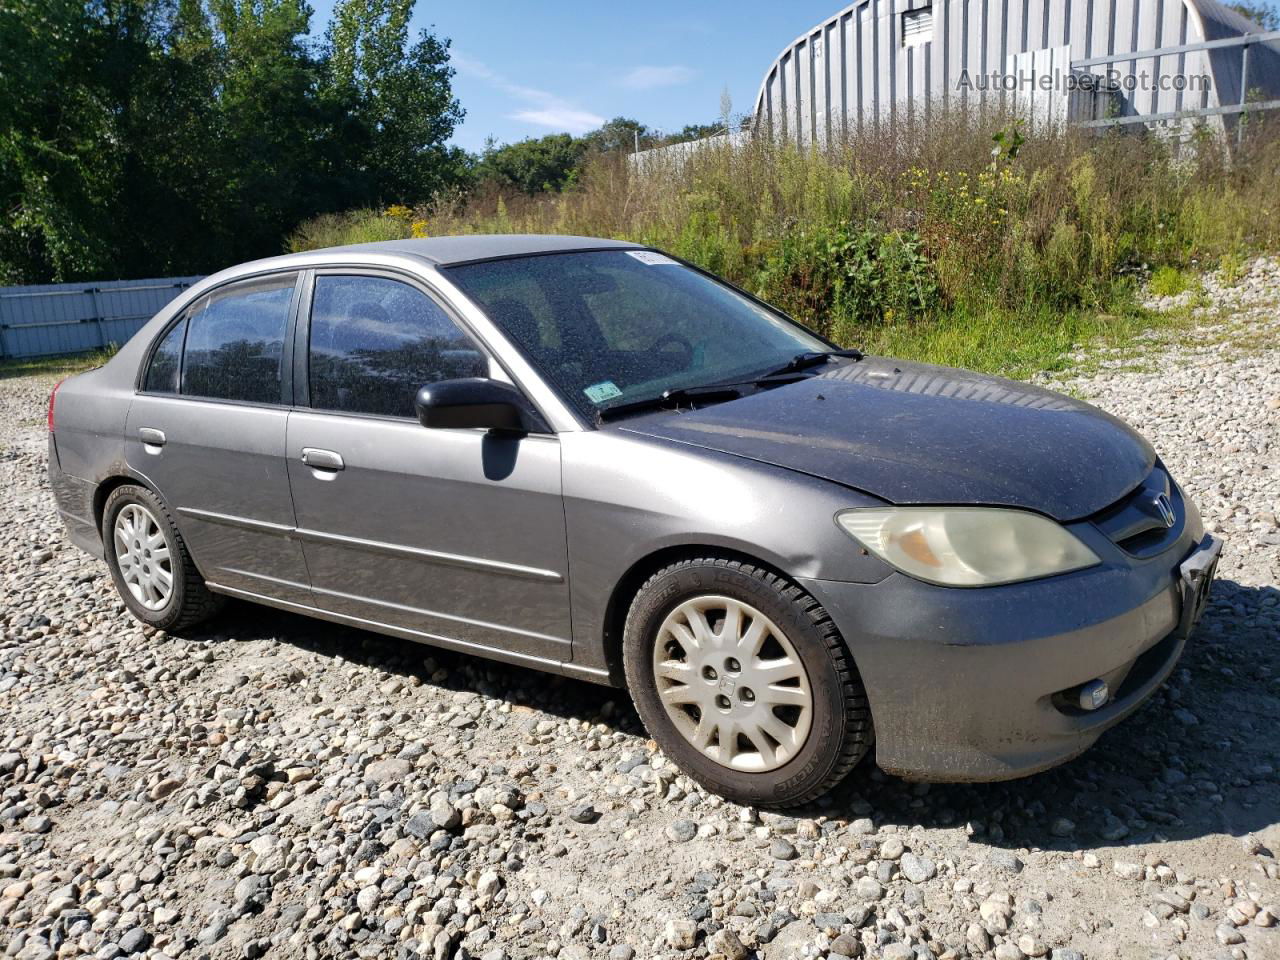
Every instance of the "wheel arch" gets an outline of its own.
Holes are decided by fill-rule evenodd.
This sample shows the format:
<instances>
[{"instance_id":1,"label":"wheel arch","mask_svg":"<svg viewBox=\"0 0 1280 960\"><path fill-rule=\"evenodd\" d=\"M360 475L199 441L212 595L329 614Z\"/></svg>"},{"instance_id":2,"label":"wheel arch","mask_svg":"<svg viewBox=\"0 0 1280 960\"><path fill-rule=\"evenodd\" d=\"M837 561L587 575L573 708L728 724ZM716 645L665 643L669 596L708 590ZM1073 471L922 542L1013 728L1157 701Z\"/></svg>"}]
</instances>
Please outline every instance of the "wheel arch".
<instances>
[{"instance_id":1,"label":"wheel arch","mask_svg":"<svg viewBox=\"0 0 1280 960\"><path fill-rule=\"evenodd\" d=\"M622 642L626 619L636 595L647 580L660 570L682 561L703 558L711 558L742 562L769 572L799 586L798 581L776 565L745 551L710 543L692 543L666 546L648 553L633 563L616 583L606 604L603 626L603 644L610 684L625 688Z\"/></svg>"},{"instance_id":2,"label":"wheel arch","mask_svg":"<svg viewBox=\"0 0 1280 960\"><path fill-rule=\"evenodd\" d=\"M143 487L165 503L165 498L153 485L143 478L134 475L124 474L113 474L100 482L96 487L93 498L93 517L96 527L101 535L106 503L112 492L122 486L131 485Z\"/></svg>"}]
</instances>

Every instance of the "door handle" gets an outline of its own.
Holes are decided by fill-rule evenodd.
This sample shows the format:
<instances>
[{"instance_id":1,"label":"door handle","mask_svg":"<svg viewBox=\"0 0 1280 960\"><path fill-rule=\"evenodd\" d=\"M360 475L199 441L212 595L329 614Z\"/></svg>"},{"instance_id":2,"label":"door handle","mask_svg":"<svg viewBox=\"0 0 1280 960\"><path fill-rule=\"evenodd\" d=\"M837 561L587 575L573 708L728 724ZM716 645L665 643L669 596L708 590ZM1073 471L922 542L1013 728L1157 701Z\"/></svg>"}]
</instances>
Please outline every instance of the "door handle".
<instances>
[{"instance_id":1,"label":"door handle","mask_svg":"<svg viewBox=\"0 0 1280 960\"><path fill-rule=\"evenodd\" d=\"M336 452L317 448L303 447L301 454L301 461L308 466L316 469L337 471L344 469L345 465L343 458Z\"/></svg>"},{"instance_id":2,"label":"door handle","mask_svg":"<svg viewBox=\"0 0 1280 960\"><path fill-rule=\"evenodd\" d=\"M166 437L163 431L155 428L145 427L141 427L138 431L139 438L143 444L149 447L162 447L166 442Z\"/></svg>"}]
</instances>

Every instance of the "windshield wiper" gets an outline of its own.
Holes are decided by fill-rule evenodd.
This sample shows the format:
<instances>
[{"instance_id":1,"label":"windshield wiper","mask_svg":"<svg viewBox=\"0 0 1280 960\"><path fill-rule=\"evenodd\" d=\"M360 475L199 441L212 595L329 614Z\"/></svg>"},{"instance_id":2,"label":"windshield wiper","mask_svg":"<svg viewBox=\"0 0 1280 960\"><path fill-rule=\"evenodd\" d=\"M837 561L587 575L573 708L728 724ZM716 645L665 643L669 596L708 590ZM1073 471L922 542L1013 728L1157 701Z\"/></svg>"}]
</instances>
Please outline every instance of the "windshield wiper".
<instances>
[{"instance_id":1,"label":"windshield wiper","mask_svg":"<svg viewBox=\"0 0 1280 960\"><path fill-rule=\"evenodd\" d=\"M744 387L780 386L802 378L796 375L831 358L863 359L864 353L855 349L800 353L782 366L755 376L748 380L724 382L668 390L656 396L611 404L597 410L597 416L602 421L646 410L678 406L682 403L717 402L738 399L744 394Z\"/></svg>"},{"instance_id":2,"label":"windshield wiper","mask_svg":"<svg viewBox=\"0 0 1280 960\"><path fill-rule=\"evenodd\" d=\"M736 399L742 396L742 390L735 385L725 384L711 384L702 386L697 386L667 390L660 394L652 397L615 403L601 408L596 412L601 421L649 409L658 409L678 405L682 403L692 404L696 402L716 402Z\"/></svg>"},{"instance_id":3,"label":"windshield wiper","mask_svg":"<svg viewBox=\"0 0 1280 960\"><path fill-rule=\"evenodd\" d=\"M854 349L845 349L826 351L809 351L795 355L785 364L777 368L761 374L758 379L762 380L791 373L799 372L826 362L829 358L848 358L856 360L861 360L865 356L861 351Z\"/></svg>"}]
</instances>

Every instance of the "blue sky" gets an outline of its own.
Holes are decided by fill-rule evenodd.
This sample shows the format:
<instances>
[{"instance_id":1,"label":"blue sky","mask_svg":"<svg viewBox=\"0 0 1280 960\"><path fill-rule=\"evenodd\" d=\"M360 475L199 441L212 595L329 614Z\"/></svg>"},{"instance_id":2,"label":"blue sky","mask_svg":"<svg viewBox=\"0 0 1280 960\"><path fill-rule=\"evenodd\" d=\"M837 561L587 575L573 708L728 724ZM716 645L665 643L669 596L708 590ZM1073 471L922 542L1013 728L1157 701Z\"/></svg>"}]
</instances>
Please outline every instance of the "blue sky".
<instances>
[{"instance_id":1,"label":"blue sky","mask_svg":"<svg viewBox=\"0 0 1280 960\"><path fill-rule=\"evenodd\" d=\"M677 130L689 122L712 122L719 116L721 91L728 86L735 113L750 112L766 68L790 41L847 4L847 0L791 0L755 2L649 0L642 4L557 0L539 3L475 0L446 3L418 0L413 30L433 26L436 34L453 40L454 90L467 114L453 141L468 150L479 151L488 135L505 142L557 132L583 133L616 116L629 116L660 130ZM332 0L315 0L314 33L322 35L332 7Z\"/></svg>"}]
</instances>

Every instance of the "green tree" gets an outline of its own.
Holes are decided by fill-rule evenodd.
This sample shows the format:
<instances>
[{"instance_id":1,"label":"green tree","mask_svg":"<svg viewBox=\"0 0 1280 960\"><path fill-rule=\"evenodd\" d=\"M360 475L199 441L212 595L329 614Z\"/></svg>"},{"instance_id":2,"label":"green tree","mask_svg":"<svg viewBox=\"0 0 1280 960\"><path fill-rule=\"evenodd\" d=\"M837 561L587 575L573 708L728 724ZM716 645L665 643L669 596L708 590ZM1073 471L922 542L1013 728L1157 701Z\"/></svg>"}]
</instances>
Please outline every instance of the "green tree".
<instances>
[{"instance_id":1,"label":"green tree","mask_svg":"<svg viewBox=\"0 0 1280 960\"><path fill-rule=\"evenodd\" d=\"M121 275L204 272L213 265L231 262L245 241L230 213L235 183L226 176L237 147L225 141L227 125L219 96L225 69L224 47L201 0L178 0L169 19L151 46L148 70L121 74L116 81L117 96L131 98L127 128L119 135L128 152L117 202L129 215L120 218L114 260Z\"/></svg>"},{"instance_id":2,"label":"green tree","mask_svg":"<svg viewBox=\"0 0 1280 960\"><path fill-rule=\"evenodd\" d=\"M319 70L307 47L311 11L304 0L211 0L209 6L218 80L216 115L207 142L222 193L216 197L220 225L239 237L238 243L255 252L279 251L283 234L315 208L311 193L317 177L312 150L319 133L314 95Z\"/></svg>"},{"instance_id":3,"label":"green tree","mask_svg":"<svg viewBox=\"0 0 1280 960\"><path fill-rule=\"evenodd\" d=\"M415 0L339 0L326 35L326 69L322 94L333 118L346 118L335 124L338 135L330 162L343 166L366 202L420 203L458 178L459 152L445 145L464 113L451 88L452 69L448 62L449 42L424 29L411 44L408 27Z\"/></svg>"},{"instance_id":4,"label":"green tree","mask_svg":"<svg viewBox=\"0 0 1280 960\"><path fill-rule=\"evenodd\" d=\"M105 212L117 170L117 159L111 147L112 114L95 94L95 64L100 53L100 39L85 4L74 0L7 0L0 8L0 219L0 283L21 282L29 278L59 279L102 269L109 263L108 220Z\"/></svg>"},{"instance_id":5,"label":"green tree","mask_svg":"<svg viewBox=\"0 0 1280 960\"><path fill-rule=\"evenodd\" d=\"M516 143L499 146L489 143L474 170L475 181L506 187L515 187L529 194L547 191L558 191L575 182L587 148L586 141L567 134L553 134L537 139L529 138Z\"/></svg>"},{"instance_id":6,"label":"green tree","mask_svg":"<svg viewBox=\"0 0 1280 960\"><path fill-rule=\"evenodd\" d=\"M657 134L645 125L633 119L622 117L616 117L606 123L600 128L583 136L587 148L601 152L635 152L637 141L641 150L657 145L658 140Z\"/></svg>"},{"instance_id":7,"label":"green tree","mask_svg":"<svg viewBox=\"0 0 1280 960\"><path fill-rule=\"evenodd\" d=\"M1229 7L1257 24L1267 31L1272 31L1280 29L1280 14L1273 3L1230 3Z\"/></svg>"},{"instance_id":8,"label":"green tree","mask_svg":"<svg viewBox=\"0 0 1280 960\"><path fill-rule=\"evenodd\" d=\"M303 0L0 0L0 283L207 272L237 261L279 252L293 228L317 214L383 200L418 202L466 176L470 158L445 144L462 112L450 91L447 42L424 32L411 44L406 30L413 0L343 0L327 44L310 41L311 11Z\"/></svg>"},{"instance_id":9,"label":"green tree","mask_svg":"<svg viewBox=\"0 0 1280 960\"><path fill-rule=\"evenodd\" d=\"M687 124L681 130L662 139L662 144L671 144L699 140L724 134L726 129L724 123L720 121L706 124Z\"/></svg>"}]
</instances>

